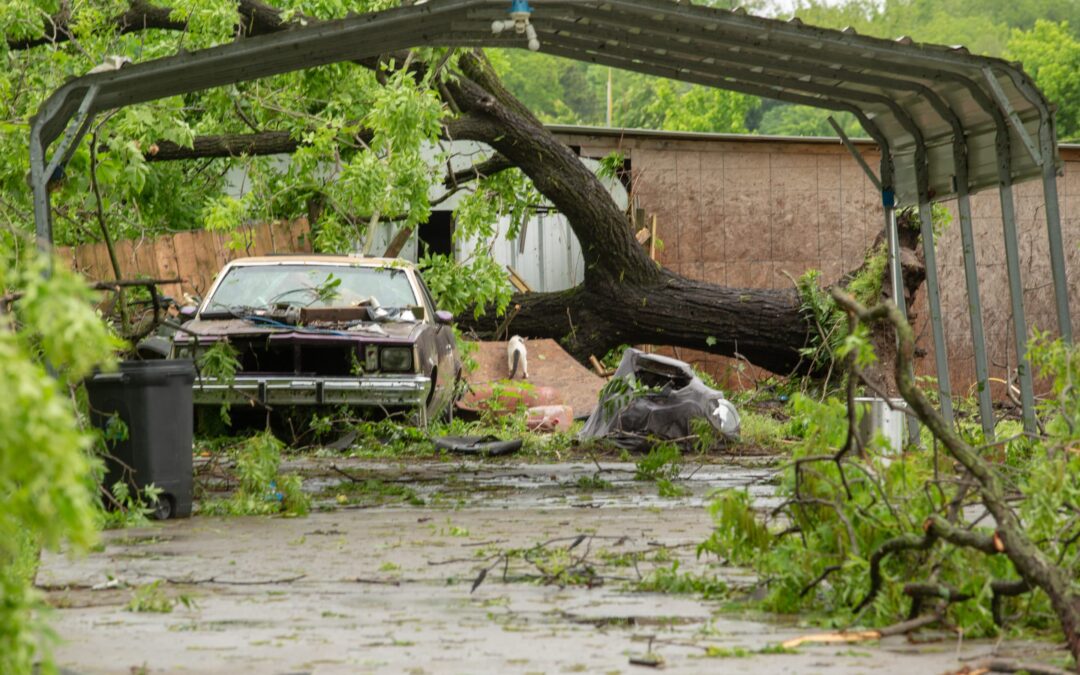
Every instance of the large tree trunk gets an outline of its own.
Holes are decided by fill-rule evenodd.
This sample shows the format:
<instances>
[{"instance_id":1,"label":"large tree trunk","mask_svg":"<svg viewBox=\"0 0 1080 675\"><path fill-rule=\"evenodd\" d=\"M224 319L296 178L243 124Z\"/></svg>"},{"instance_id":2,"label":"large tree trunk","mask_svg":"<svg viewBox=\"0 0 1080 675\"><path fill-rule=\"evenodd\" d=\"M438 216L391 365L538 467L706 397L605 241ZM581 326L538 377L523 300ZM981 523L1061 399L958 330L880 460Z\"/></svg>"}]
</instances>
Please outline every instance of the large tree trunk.
<instances>
[{"instance_id":1,"label":"large tree trunk","mask_svg":"<svg viewBox=\"0 0 1080 675\"><path fill-rule=\"evenodd\" d=\"M435 86L451 110L461 112L447 124L446 137L484 142L499 154L476 169L500 170L508 165L518 166L566 218L580 242L585 260L584 283L571 291L515 296L516 311L509 330L526 336L557 338L581 359L624 344L644 343L685 347L727 356L741 356L754 364L782 374L810 367L799 355L815 334L794 288L781 290L728 288L686 278L659 267L636 241L629 221L594 174L504 87L480 51L467 51L458 58L459 73ZM149 150L147 158L155 161L295 151L298 142L282 132L268 131L255 134L198 138L191 149L160 141ZM239 35L257 35L289 29L277 9L258 0L237 0ZM149 27L182 31L183 24L174 20L169 9L134 0L129 11L116 17L117 32L124 33ZM9 43L10 48L23 49L70 38L64 12L54 18L45 39ZM428 67L423 62L404 58L389 59L385 57L358 61L359 66L378 70L390 62L407 64L418 73ZM461 317L467 327L492 336L500 320L488 316L480 322ZM469 176L447 176L448 185Z\"/></svg>"},{"instance_id":2,"label":"large tree trunk","mask_svg":"<svg viewBox=\"0 0 1080 675\"><path fill-rule=\"evenodd\" d=\"M458 61L464 75L448 87L458 107L476 122L459 128L459 137L485 142L529 176L539 191L566 217L581 245L585 264L584 284L568 292L527 294L513 299L518 308L509 329L524 336L558 338L578 358L602 354L619 345L644 343L692 348L729 356L738 355L775 373L789 373L801 365L800 351L807 343L811 332L796 290L746 289L723 287L682 277L658 266L634 237L629 220L597 178L568 147L559 141L507 92L481 55L467 52ZM472 327L491 334L494 321L472 322Z\"/></svg>"},{"instance_id":3,"label":"large tree trunk","mask_svg":"<svg viewBox=\"0 0 1080 675\"><path fill-rule=\"evenodd\" d=\"M515 314L509 325L510 332L530 337L557 339L575 357L583 361L590 355L602 356L611 349L624 344L646 344L676 346L730 355L738 354L753 363L774 372L787 373L798 370L800 365L799 350L806 344L808 333L796 292L764 289L738 289L715 286L662 271L659 282L647 284L585 284L564 292L523 294L514 297ZM462 317L468 325L485 337L495 337L497 319L478 320Z\"/></svg>"}]
</instances>

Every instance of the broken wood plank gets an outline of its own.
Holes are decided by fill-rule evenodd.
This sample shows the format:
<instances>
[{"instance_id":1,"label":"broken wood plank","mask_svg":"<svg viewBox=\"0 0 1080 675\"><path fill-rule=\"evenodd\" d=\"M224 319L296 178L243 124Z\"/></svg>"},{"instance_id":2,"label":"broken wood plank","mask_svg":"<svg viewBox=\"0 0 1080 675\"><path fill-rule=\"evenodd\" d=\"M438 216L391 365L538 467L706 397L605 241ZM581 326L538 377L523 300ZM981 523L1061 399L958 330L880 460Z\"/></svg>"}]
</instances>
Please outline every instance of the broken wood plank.
<instances>
[{"instance_id":1,"label":"broken wood plank","mask_svg":"<svg viewBox=\"0 0 1080 675\"><path fill-rule=\"evenodd\" d=\"M657 222L657 218L654 213L651 223L650 236L649 240L650 244L649 251L650 259L656 261L656 244Z\"/></svg>"},{"instance_id":2,"label":"broken wood plank","mask_svg":"<svg viewBox=\"0 0 1080 675\"><path fill-rule=\"evenodd\" d=\"M525 293L533 292L532 288L509 263L506 267L509 273L509 279L512 285L516 288L518 292Z\"/></svg>"},{"instance_id":3,"label":"broken wood plank","mask_svg":"<svg viewBox=\"0 0 1080 675\"><path fill-rule=\"evenodd\" d=\"M811 634L787 640L780 645L786 649L794 649L806 644L836 644L853 643L878 640L884 637L906 634L937 622L941 620L941 615L938 613L921 616L875 630Z\"/></svg>"},{"instance_id":4,"label":"broken wood plank","mask_svg":"<svg viewBox=\"0 0 1080 675\"><path fill-rule=\"evenodd\" d=\"M780 645L785 649L795 649L806 644L840 644L879 640L882 636L881 632L874 630L846 633L829 633L805 635L785 641Z\"/></svg>"},{"instance_id":5,"label":"broken wood plank","mask_svg":"<svg viewBox=\"0 0 1080 675\"><path fill-rule=\"evenodd\" d=\"M406 226L401 228L395 235L388 246L383 255L384 258L395 258L399 256L402 250L409 240L413 232L413 227Z\"/></svg>"},{"instance_id":6,"label":"broken wood plank","mask_svg":"<svg viewBox=\"0 0 1080 675\"><path fill-rule=\"evenodd\" d=\"M613 371L606 369L603 365L594 355L590 355L589 358L590 363L597 375L606 378L613 375Z\"/></svg>"}]
</instances>

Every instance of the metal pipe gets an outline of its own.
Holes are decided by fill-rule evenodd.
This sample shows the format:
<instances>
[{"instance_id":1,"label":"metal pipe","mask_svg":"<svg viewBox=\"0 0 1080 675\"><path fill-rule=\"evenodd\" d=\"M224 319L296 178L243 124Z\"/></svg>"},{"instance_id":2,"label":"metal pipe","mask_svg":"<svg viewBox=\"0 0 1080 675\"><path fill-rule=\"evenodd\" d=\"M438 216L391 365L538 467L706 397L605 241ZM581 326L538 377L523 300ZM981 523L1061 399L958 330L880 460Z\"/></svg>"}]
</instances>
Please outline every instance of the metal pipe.
<instances>
[{"instance_id":1,"label":"metal pipe","mask_svg":"<svg viewBox=\"0 0 1080 675\"><path fill-rule=\"evenodd\" d=\"M30 158L30 179L33 195L33 206L36 234L36 243L38 250L44 252L51 251L53 238L52 233L52 218L48 183L45 172L45 162L44 151L39 129L35 127L31 133L29 154Z\"/></svg>"},{"instance_id":2,"label":"metal pipe","mask_svg":"<svg viewBox=\"0 0 1080 675\"><path fill-rule=\"evenodd\" d=\"M1004 154L999 150L998 157L1001 182L999 188L999 195L1001 204L1007 267L1018 374L1020 382L1023 424L1025 431L1032 433L1036 431L1032 374L1030 364L1026 355L1027 329L1023 297L1018 239L1016 229L1014 204L1008 154Z\"/></svg>"},{"instance_id":3,"label":"metal pipe","mask_svg":"<svg viewBox=\"0 0 1080 675\"><path fill-rule=\"evenodd\" d=\"M935 360L942 415L947 424L952 425L954 420L948 362L947 348L942 317L940 299L940 287L938 278L931 207L929 200L920 199L919 209L923 249L925 261L927 294L930 313L930 320L935 348Z\"/></svg>"},{"instance_id":4,"label":"metal pipe","mask_svg":"<svg viewBox=\"0 0 1080 675\"><path fill-rule=\"evenodd\" d=\"M898 308L906 321L908 316L904 291L901 262L899 255L899 240L897 223L895 211L895 194L890 186L882 190L882 200L884 209L890 270L891 289L894 303Z\"/></svg>"},{"instance_id":5,"label":"metal pipe","mask_svg":"<svg viewBox=\"0 0 1080 675\"><path fill-rule=\"evenodd\" d=\"M842 143L863 170L865 174L879 192L883 189L880 179L873 172L864 158L857 150L845 132L831 115L826 119L836 132Z\"/></svg>"},{"instance_id":6,"label":"metal pipe","mask_svg":"<svg viewBox=\"0 0 1080 675\"><path fill-rule=\"evenodd\" d=\"M1072 329L1067 282L1067 270L1064 255L1064 247L1061 231L1059 198L1057 190L1057 167L1055 145L1056 138L1054 113L1041 93L1019 71L1009 68L1004 71L1021 93L1036 106L1040 114L1039 143L1042 160L1041 165L1052 277L1055 291L1056 312L1061 336L1065 342L1072 344Z\"/></svg>"},{"instance_id":7,"label":"metal pipe","mask_svg":"<svg viewBox=\"0 0 1080 675\"><path fill-rule=\"evenodd\" d=\"M989 372L977 270L970 200L966 184L958 183L958 205L969 313L973 345L981 426L986 440L991 442L994 437L994 416L989 386Z\"/></svg>"},{"instance_id":8,"label":"metal pipe","mask_svg":"<svg viewBox=\"0 0 1080 675\"><path fill-rule=\"evenodd\" d=\"M36 122L32 125L30 145L31 183L32 187L37 249L44 252L51 252L53 240L50 194L48 185L58 171L62 171L63 167L70 158L75 148L87 132L91 120L90 109L100 88L96 84L90 86L84 95L73 121L67 128L62 139L55 149L52 160L46 165L46 147L42 138L42 125Z\"/></svg>"},{"instance_id":9,"label":"metal pipe","mask_svg":"<svg viewBox=\"0 0 1080 675\"><path fill-rule=\"evenodd\" d=\"M1061 220L1057 182L1057 171L1053 157L1054 135L1051 118L1044 120L1040 127L1040 139L1044 160L1042 167L1042 176L1051 268L1053 282L1055 293L1055 305L1060 335L1066 343L1071 344L1073 340L1066 265L1064 254L1064 246L1061 228Z\"/></svg>"}]
</instances>

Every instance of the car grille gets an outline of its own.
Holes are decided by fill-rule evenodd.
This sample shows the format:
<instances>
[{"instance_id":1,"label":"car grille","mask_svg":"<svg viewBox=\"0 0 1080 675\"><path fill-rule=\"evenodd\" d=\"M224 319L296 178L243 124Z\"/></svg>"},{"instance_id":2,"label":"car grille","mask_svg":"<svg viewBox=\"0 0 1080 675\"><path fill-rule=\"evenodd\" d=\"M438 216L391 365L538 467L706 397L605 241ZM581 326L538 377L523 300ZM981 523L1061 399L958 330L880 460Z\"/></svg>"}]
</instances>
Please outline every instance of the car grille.
<instances>
[{"instance_id":1,"label":"car grille","mask_svg":"<svg viewBox=\"0 0 1080 675\"><path fill-rule=\"evenodd\" d=\"M238 352L238 358L241 364L240 371L244 374L288 374L322 376L338 376L355 374L354 360L355 347L351 345L317 345L282 342L272 342L264 337L260 339L234 339L230 341Z\"/></svg>"}]
</instances>

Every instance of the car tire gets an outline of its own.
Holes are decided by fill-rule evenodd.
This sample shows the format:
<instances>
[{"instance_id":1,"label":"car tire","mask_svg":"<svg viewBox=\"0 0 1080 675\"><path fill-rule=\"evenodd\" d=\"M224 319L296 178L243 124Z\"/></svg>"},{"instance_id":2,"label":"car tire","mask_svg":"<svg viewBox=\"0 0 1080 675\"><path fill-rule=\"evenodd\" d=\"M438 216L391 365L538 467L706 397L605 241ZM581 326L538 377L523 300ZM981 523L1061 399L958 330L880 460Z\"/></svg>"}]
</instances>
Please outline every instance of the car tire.
<instances>
[{"instance_id":1,"label":"car tire","mask_svg":"<svg viewBox=\"0 0 1080 675\"><path fill-rule=\"evenodd\" d=\"M445 436L434 439L434 444L436 448L454 453L484 456L499 456L514 453L521 449L523 441L519 439L504 441L492 436Z\"/></svg>"},{"instance_id":2,"label":"car tire","mask_svg":"<svg viewBox=\"0 0 1080 675\"><path fill-rule=\"evenodd\" d=\"M155 520L167 520L171 518L174 512L173 500L171 496L163 494L159 496L153 505L153 510L151 517Z\"/></svg>"}]
</instances>

